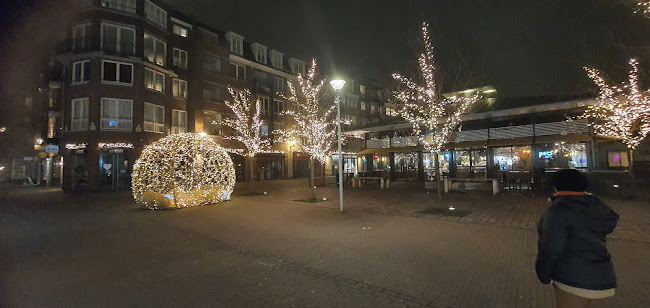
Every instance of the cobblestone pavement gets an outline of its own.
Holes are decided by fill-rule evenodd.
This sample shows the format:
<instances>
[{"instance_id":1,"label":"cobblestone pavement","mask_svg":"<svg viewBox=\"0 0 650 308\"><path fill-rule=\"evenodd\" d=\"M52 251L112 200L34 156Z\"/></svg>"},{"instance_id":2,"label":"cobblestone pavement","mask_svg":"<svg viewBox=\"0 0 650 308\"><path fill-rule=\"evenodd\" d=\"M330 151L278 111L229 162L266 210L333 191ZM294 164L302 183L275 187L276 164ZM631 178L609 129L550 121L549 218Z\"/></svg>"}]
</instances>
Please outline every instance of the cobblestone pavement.
<instances>
[{"instance_id":1,"label":"cobblestone pavement","mask_svg":"<svg viewBox=\"0 0 650 308\"><path fill-rule=\"evenodd\" d=\"M245 196L245 185L240 185L232 201L212 206L170 211L138 210L127 193L83 196L66 195L50 190L10 192L0 195L0 256L4 261L0 268L0 306L187 306L191 305L246 307L269 306L314 307L550 307L550 289L538 283L533 269L536 247L535 222L547 204L544 198L524 196L493 196L479 192L446 195L441 203L436 200L436 195L422 192L417 184L397 183L387 192L372 186L345 190L345 213L339 213L336 187L316 188L316 195L329 200L316 203L296 202L312 193L304 180L258 182L258 190L266 190L268 195ZM650 242L647 237L650 205L640 201L608 201L622 216L621 223L608 243L614 259L620 285L616 296L607 301L607 307L650 307ZM439 216L416 213L426 207L446 208L450 205L471 213L464 217Z\"/></svg>"}]
</instances>

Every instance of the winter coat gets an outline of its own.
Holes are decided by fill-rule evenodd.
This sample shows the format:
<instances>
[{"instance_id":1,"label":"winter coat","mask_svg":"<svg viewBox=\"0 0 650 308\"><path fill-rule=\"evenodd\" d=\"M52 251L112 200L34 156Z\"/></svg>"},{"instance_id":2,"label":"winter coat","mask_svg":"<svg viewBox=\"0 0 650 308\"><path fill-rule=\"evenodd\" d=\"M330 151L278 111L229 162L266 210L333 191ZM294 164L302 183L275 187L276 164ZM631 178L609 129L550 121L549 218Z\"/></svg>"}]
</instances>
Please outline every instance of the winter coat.
<instances>
[{"instance_id":1,"label":"winter coat","mask_svg":"<svg viewBox=\"0 0 650 308\"><path fill-rule=\"evenodd\" d=\"M590 290L604 290L616 287L616 279L611 257L606 247L606 235L610 233L615 229L619 216L595 196L589 194L581 195L559 196L555 197L551 206L543 215L538 224L538 254L536 262L536 270L538 278L542 283L547 284L553 280L567 285Z\"/></svg>"}]
</instances>

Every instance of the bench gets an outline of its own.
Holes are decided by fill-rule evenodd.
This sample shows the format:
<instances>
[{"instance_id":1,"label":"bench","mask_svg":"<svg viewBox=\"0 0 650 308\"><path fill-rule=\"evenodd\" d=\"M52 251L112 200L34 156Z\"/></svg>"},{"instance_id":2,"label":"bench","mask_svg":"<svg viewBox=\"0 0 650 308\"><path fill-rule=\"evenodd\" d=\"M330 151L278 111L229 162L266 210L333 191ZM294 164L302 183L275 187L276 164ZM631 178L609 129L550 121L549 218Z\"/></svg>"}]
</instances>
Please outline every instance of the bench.
<instances>
[{"instance_id":1,"label":"bench","mask_svg":"<svg viewBox=\"0 0 650 308\"><path fill-rule=\"evenodd\" d=\"M380 189L386 189L390 188L390 178L388 177L353 177L352 180L352 186L355 187L362 187L363 182L366 181L380 181Z\"/></svg>"},{"instance_id":2,"label":"bench","mask_svg":"<svg viewBox=\"0 0 650 308\"><path fill-rule=\"evenodd\" d=\"M495 178L446 178L445 180L444 178L444 183L445 193L448 193L452 186L453 182L488 182L486 183L492 182L492 185L493 195L495 195L499 193L499 180Z\"/></svg>"}]
</instances>

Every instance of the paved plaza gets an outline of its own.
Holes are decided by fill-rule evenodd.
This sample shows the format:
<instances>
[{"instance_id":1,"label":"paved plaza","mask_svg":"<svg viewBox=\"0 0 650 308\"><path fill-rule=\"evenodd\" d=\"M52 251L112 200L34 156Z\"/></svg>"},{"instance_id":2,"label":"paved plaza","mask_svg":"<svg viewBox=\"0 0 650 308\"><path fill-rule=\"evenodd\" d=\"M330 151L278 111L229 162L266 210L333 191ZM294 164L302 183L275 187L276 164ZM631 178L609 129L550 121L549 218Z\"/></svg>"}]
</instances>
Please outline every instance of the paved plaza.
<instances>
[{"instance_id":1,"label":"paved plaza","mask_svg":"<svg viewBox=\"0 0 650 308\"><path fill-rule=\"evenodd\" d=\"M551 307L550 287L538 284L533 267L536 254L535 223L548 204L545 196L517 195L492 195L484 190L447 194L440 203L435 192L426 193L422 183L397 182L386 192L373 185L345 190L345 213L338 212L337 187L318 187L315 194L328 201L313 203L293 201L309 197L310 191L305 179L258 182L256 188L267 195L246 195L246 184L240 184L231 201L217 205L179 210L154 211L139 209L128 192L69 195L50 189L21 188L4 190L0 198L1 307L86 306L345 307ZM604 199L622 216L619 225L608 241L619 280L617 295L607 301L607 307L650 307L650 203L640 200L627 201ZM451 205L467 216L434 215L424 209L444 210Z\"/></svg>"}]
</instances>

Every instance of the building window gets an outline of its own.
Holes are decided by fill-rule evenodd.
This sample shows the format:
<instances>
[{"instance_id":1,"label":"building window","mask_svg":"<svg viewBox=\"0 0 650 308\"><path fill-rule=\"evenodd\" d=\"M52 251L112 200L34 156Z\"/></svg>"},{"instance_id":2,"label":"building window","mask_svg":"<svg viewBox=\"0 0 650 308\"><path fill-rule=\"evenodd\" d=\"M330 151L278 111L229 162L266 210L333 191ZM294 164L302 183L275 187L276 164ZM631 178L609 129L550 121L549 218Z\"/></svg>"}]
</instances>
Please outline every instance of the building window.
<instances>
[{"instance_id":1,"label":"building window","mask_svg":"<svg viewBox=\"0 0 650 308\"><path fill-rule=\"evenodd\" d=\"M89 35L90 27L91 23L85 23L83 24L77 25L73 27L73 39L72 46L73 50L87 50L90 46Z\"/></svg>"},{"instance_id":2,"label":"building window","mask_svg":"<svg viewBox=\"0 0 650 308\"><path fill-rule=\"evenodd\" d=\"M149 69L145 68L145 87L152 90L160 92L164 92L165 84L165 75L159 72Z\"/></svg>"},{"instance_id":3,"label":"building window","mask_svg":"<svg viewBox=\"0 0 650 308\"><path fill-rule=\"evenodd\" d=\"M81 61L75 62L73 63L72 78L72 83L74 84L83 83L87 83L89 80L89 71L90 61L88 60L83 60L85 61Z\"/></svg>"},{"instance_id":4,"label":"building window","mask_svg":"<svg viewBox=\"0 0 650 308\"><path fill-rule=\"evenodd\" d=\"M204 132L210 135L218 135L218 136L222 135L222 127L221 123L222 119L221 113L205 111L204 114Z\"/></svg>"},{"instance_id":5,"label":"building window","mask_svg":"<svg viewBox=\"0 0 650 308\"><path fill-rule=\"evenodd\" d=\"M215 73L221 73L221 59L220 59L215 56L208 54L203 54L203 70L204 70Z\"/></svg>"},{"instance_id":6,"label":"building window","mask_svg":"<svg viewBox=\"0 0 650 308\"><path fill-rule=\"evenodd\" d=\"M269 116L270 112L270 99L267 97L259 97L259 99L261 103L261 115L264 116Z\"/></svg>"},{"instance_id":7,"label":"building window","mask_svg":"<svg viewBox=\"0 0 650 308\"><path fill-rule=\"evenodd\" d=\"M101 130L132 130L132 107L133 101L131 100L112 98L102 98L101 103Z\"/></svg>"},{"instance_id":8,"label":"building window","mask_svg":"<svg viewBox=\"0 0 650 308\"><path fill-rule=\"evenodd\" d=\"M239 55L243 55L243 37L240 36L233 33L230 33L230 40L229 38L230 44L230 51L235 54Z\"/></svg>"},{"instance_id":9,"label":"building window","mask_svg":"<svg viewBox=\"0 0 650 308\"><path fill-rule=\"evenodd\" d=\"M173 33L182 37L187 38L188 34L188 29L179 25L175 24L173 26Z\"/></svg>"},{"instance_id":10,"label":"building window","mask_svg":"<svg viewBox=\"0 0 650 308\"><path fill-rule=\"evenodd\" d=\"M173 79L173 96L177 97L186 98L187 98L187 82L183 80L177 79Z\"/></svg>"},{"instance_id":11,"label":"building window","mask_svg":"<svg viewBox=\"0 0 650 308\"><path fill-rule=\"evenodd\" d=\"M153 36L148 33L144 33L144 54L145 58L149 61L157 64L164 67L166 55L166 43L159 39Z\"/></svg>"},{"instance_id":12,"label":"building window","mask_svg":"<svg viewBox=\"0 0 650 308\"><path fill-rule=\"evenodd\" d=\"M144 131L151 132L160 133L164 133L164 107L162 106L152 104L148 103L145 103L144 108Z\"/></svg>"},{"instance_id":13,"label":"building window","mask_svg":"<svg viewBox=\"0 0 650 308\"><path fill-rule=\"evenodd\" d=\"M136 5L135 0L101 0L101 6L107 8L113 9L119 11L134 14L136 13Z\"/></svg>"},{"instance_id":14,"label":"building window","mask_svg":"<svg viewBox=\"0 0 650 308\"><path fill-rule=\"evenodd\" d=\"M187 68L188 64L188 55L186 51L177 48L173 48L173 65L178 67Z\"/></svg>"},{"instance_id":15,"label":"building window","mask_svg":"<svg viewBox=\"0 0 650 308\"><path fill-rule=\"evenodd\" d=\"M221 100L221 86L212 83L204 82L203 87L203 98L206 100L218 102L222 101Z\"/></svg>"},{"instance_id":16,"label":"building window","mask_svg":"<svg viewBox=\"0 0 650 308\"><path fill-rule=\"evenodd\" d=\"M361 110L365 110L367 109L366 102L364 101L362 101L360 102Z\"/></svg>"},{"instance_id":17,"label":"building window","mask_svg":"<svg viewBox=\"0 0 650 308\"><path fill-rule=\"evenodd\" d=\"M256 61L261 63L263 64L267 64L267 47L262 45L258 43L255 43L251 45L255 56Z\"/></svg>"},{"instance_id":18,"label":"building window","mask_svg":"<svg viewBox=\"0 0 650 308\"><path fill-rule=\"evenodd\" d=\"M132 85L133 81L133 64L127 63L118 62L106 60L102 60L102 82L109 83L128 85Z\"/></svg>"},{"instance_id":19,"label":"building window","mask_svg":"<svg viewBox=\"0 0 650 308\"><path fill-rule=\"evenodd\" d=\"M172 127L171 134L186 133L187 131L187 112L182 110L172 110Z\"/></svg>"},{"instance_id":20,"label":"building window","mask_svg":"<svg viewBox=\"0 0 650 308\"><path fill-rule=\"evenodd\" d=\"M274 88L276 92L284 94L285 90L285 83L284 79L278 77L274 77Z\"/></svg>"},{"instance_id":21,"label":"building window","mask_svg":"<svg viewBox=\"0 0 650 308\"><path fill-rule=\"evenodd\" d=\"M89 120L88 116L89 112L89 98L81 98L77 99L73 99L71 106L71 131L83 131L88 130L89 124Z\"/></svg>"},{"instance_id":22,"label":"building window","mask_svg":"<svg viewBox=\"0 0 650 308\"><path fill-rule=\"evenodd\" d=\"M269 126L267 121L263 121L263 122L260 127L260 135L263 137L268 137L269 135Z\"/></svg>"},{"instance_id":23,"label":"building window","mask_svg":"<svg viewBox=\"0 0 650 308\"><path fill-rule=\"evenodd\" d=\"M105 51L119 54L125 56L131 56L135 55L135 30L133 27L129 27L105 23L101 23L101 49Z\"/></svg>"},{"instance_id":24,"label":"building window","mask_svg":"<svg viewBox=\"0 0 650 308\"><path fill-rule=\"evenodd\" d=\"M271 52L271 63L273 67L279 69L283 69L283 54L273 50Z\"/></svg>"},{"instance_id":25,"label":"building window","mask_svg":"<svg viewBox=\"0 0 650 308\"><path fill-rule=\"evenodd\" d=\"M231 77L235 78L239 80L246 80L245 68L246 67L240 64L231 62L230 65L230 71Z\"/></svg>"},{"instance_id":26,"label":"building window","mask_svg":"<svg viewBox=\"0 0 650 308\"><path fill-rule=\"evenodd\" d=\"M146 19L159 26L165 29L167 28L167 12L161 8L150 1L146 0L145 3L145 11Z\"/></svg>"},{"instance_id":27,"label":"building window","mask_svg":"<svg viewBox=\"0 0 650 308\"><path fill-rule=\"evenodd\" d=\"M274 100L275 106L275 113L278 114L279 114L285 111L284 106L284 101L278 100Z\"/></svg>"}]
</instances>

